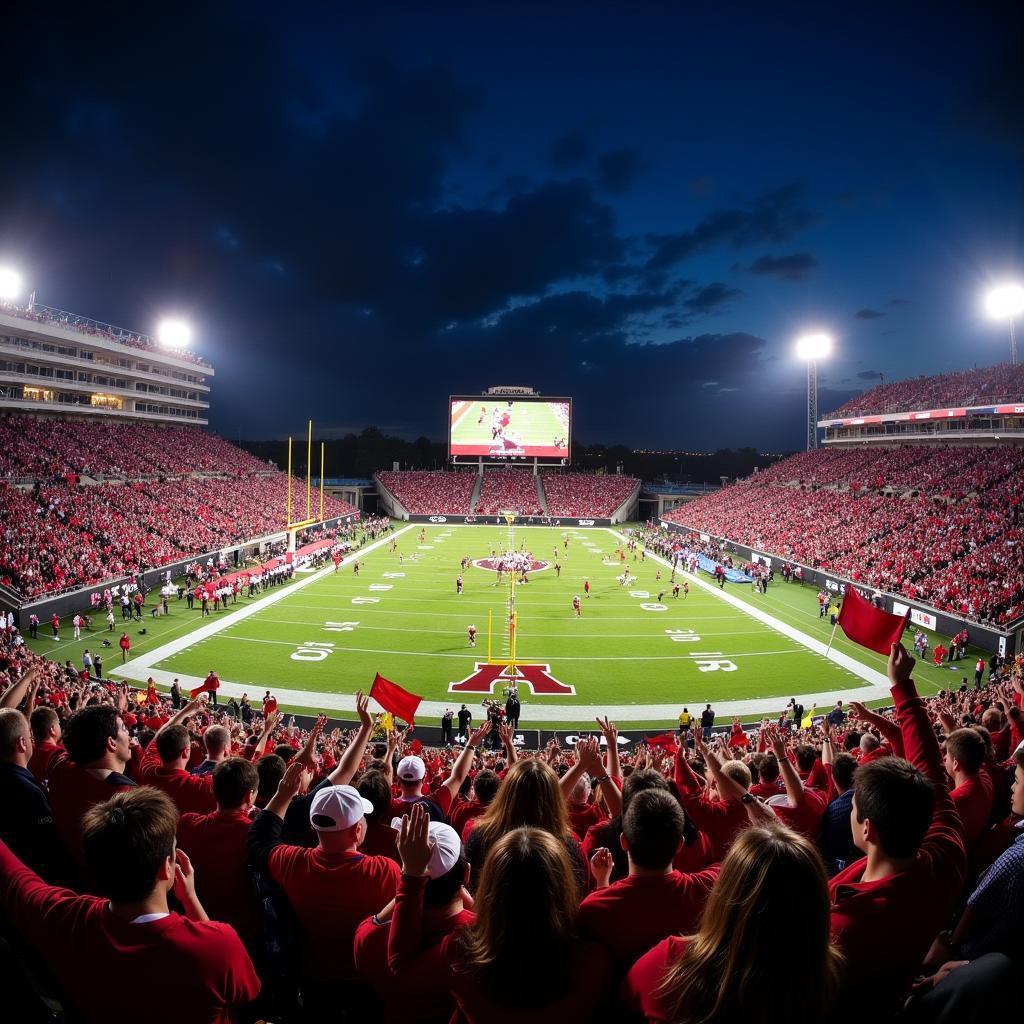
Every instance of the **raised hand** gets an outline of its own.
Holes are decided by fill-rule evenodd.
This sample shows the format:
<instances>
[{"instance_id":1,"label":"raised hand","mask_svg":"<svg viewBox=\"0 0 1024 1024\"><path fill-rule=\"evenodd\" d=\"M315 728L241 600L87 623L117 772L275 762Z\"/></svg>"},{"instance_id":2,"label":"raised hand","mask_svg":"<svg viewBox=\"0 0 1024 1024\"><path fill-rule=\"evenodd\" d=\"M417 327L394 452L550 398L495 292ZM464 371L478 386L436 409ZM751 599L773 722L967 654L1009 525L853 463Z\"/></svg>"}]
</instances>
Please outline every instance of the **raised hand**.
<instances>
[{"instance_id":1,"label":"raised hand","mask_svg":"<svg viewBox=\"0 0 1024 1024\"><path fill-rule=\"evenodd\" d=\"M894 686L909 681L912 677L913 669L916 663L914 659L900 642L892 645L887 667L887 673L890 683Z\"/></svg>"},{"instance_id":2,"label":"raised hand","mask_svg":"<svg viewBox=\"0 0 1024 1024\"><path fill-rule=\"evenodd\" d=\"M477 747L485 736L491 732L491 721L489 718L484 724L474 730L470 735L467 746Z\"/></svg>"},{"instance_id":3,"label":"raised hand","mask_svg":"<svg viewBox=\"0 0 1024 1024\"><path fill-rule=\"evenodd\" d=\"M605 774L604 765L599 748L599 744L596 738L588 738L578 740L576 747L576 757L578 762L588 774L600 776Z\"/></svg>"},{"instance_id":4,"label":"raised hand","mask_svg":"<svg viewBox=\"0 0 1024 1024\"><path fill-rule=\"evenodd\" d=\"M292 759L288 765L278 787L277 793L278 797L287 797L289 801L297 795L302 785L303 775L306 768L298 759Z\"/></svg>"},{"instance_id":5,"label":"raised hand","mask_svg":"<svg viewBox=\"0 0 1024 1024\"><path fill-rule=\"evenodd\" d=\"M617 726L606 716L604 719L596 718L596 722L601 730L610 749L614 746L617 740L618 732Z\"/></svg>"},{"instance_id":6,"label":"raised hand","mask_svg":"<svg viewBox=\"0 0 1024 1024\"><path fill-rule=\"evenodd\" d=\"M610 850L605 847L600 847L594 851L591 857L591 869L595 882L596 888L603 888L609 885L614 863Z\"/></svg>"},{"instance_id":7,"label":"raised hand","mask_svg":"<svg viewBox=\"0 0 1024 1024\"><path fill-rule=\"evenodd\" d=\"M372 729L373 723L368 708L369 702L369 698L363 694L363 691L359 690L355 694L356 702L356 709L360 722L361 727Z\"/></svg>"},{"instance_id":8,"label":"raised hand","mask_svg":"<svg viewBox=\"0 0 1024 1024\"><path fill-rule=\"evenodd\" d=\"M403 873L409 876L426 876L433 853L433 844L429 836L429 816L422 804L413 804L411 815L403 815L402 823L397 842Z\"/></svg>"}]
</instances>

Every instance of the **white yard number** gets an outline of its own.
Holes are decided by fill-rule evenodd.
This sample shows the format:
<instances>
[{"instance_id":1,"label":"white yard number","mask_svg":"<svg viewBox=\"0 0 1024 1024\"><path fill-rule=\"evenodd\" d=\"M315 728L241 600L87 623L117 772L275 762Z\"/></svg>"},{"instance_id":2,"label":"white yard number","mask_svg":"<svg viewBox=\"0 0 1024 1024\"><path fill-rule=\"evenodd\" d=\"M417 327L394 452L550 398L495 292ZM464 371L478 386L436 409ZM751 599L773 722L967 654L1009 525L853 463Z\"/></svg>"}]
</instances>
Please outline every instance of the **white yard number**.
<instances>
[{"instance_id":1,"label":"white yard number","mask_svg":"<svg viewBox=\"0 0 1024 1024\"><path fill-rule=\"evenodd\" d=\"M375 597L358 596L351 599L351 603L355 605L370 604L379 603L380 599Z\"/></svg>"},{"instance_id":2,"label":"white yard number","mask_svg":"<svg viewBox=\"0 0 1024 1024\"><path fill-rule=\"evenodd\" d=\"M406 574L403 572L389 572L381 574L384 579L395 579L404 578Z\"/></svg>"},{"instance_id":3,"label":"white yard number","mask_svg":"<svg viewBox=\"0 0 1024 1024\"><path fill-rule=\"evenodd\" d=\"M368 587L371 592L375 592L388 591L393 588L393 584L372 584Z\"/></svg>"},{"instance_id":4,"label":"white yard number","mask_svg":"<svg viewBox=\"0 0 1024 1024\"><path fill-rule=\"evenodd\" d=\"M695 660L700 672L722 671L727 672L732 672L737 670L736 664L729 660L723 658L722 652L695 652L689 656ZM710 660L700 660L702 659L712 659Z\"/></svg>"},{"instance_id":5,"label":"white yard number","mask_svg":"<svg viewBox=\"0 0 1024 1024\"><path fill-rule=\"evenodd\" d=\"M665 631L673 642L681 642L685 643L694 642L699 642L701 637L695 634L693 630L688 630L670 629Z\"/></svg>"},{"instance_id":6,"label":"white yard number","mask_svg":"<svg viewBox=\"0 0 1024 1024\"><path fill-rule=\"evenodd\" d=\"M637 590L629 592L630 597L634 598L643 599L648 599L650 596L650 592L643 590Z\"/></svg>"},{"instance_id":7,"label":"white yard number","mask_svg":"<svg viewBox=\"0 0 1024 1024\"><path fill-rule=\"evenodd\" d=\"M644 610L656 612L667 611L667 606L657 603L644 603L639 606Z\"/></svg>"},{"instance_id":8,"label":"white yard number","mask_svg":"<svg viewBox=\"0 0 1024 1024\"><path fill-rule=\"evenodd\" d=\"M325 623L324 631L343 632L348 632L353 631L358 626L359 622L337 622L329 621Z\"/></svg>"},{"instance_id":9,"label":"white yard number","mask_svg":"<svg viewBox=\"0 0 1024 1024\"><path fill-rule=\"evenodd\" d=\"M305 661L321 661L327 658L334 648L334 643L307 642L290 655L292 660Z\"/></svg>"}]
</instances>

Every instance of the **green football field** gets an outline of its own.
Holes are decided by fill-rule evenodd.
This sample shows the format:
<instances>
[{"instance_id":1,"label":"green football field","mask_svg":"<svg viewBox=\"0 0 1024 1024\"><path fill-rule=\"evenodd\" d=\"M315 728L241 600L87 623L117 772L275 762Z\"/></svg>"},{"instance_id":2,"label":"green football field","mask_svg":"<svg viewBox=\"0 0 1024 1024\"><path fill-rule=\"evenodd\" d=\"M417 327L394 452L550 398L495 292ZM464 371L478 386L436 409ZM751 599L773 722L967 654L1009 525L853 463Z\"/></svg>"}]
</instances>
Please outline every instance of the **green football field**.
<instances>
[{"instance_id":1,"label":"green football field","mask_svg":"<svg viewBox=\"0 0 1024 1024\"><path fill-rule=\"evenodd\" d=\"M518 527L513 537L538 559L552 563L557 548L561 576L551 567L531 573L529 584L515 586L522 725L567 728L607 711L624 729L665 726L685 703L692 711L711 701L723 722L736 713L748 720L777 712L794 696L808 708L828 708L837 696L871 702L887 696L883 657L851 645L839 632L828 660L822 655L832 629L818 615L814 589L778 581L765 596L731 583L722 592L706 577L678 576L689 583L689 597L672 598L669 567L653 557L624 563L635 582L620 586L622 535L612 530ZM151 676L164 688L177 676L188 690L213 668L222 680L221 698L246 692L256 701L269 688L285 708L345 715L354 708L353 691L368 687L377 672L425 698L420 719L431 725L448 704L478 706L489 691L499 696L507 681L500 666L488 669L488 615L492 621L491 652L497 659L507 654L507 589L488 568L468 567L462 596L455 594L461 558L483 559L509 545L509 530L503 526L399 526L396 552L381 542L358 553L358 576L351 562L298 576L295 582L203 620L174 601L169 616L151 624L153 634L134 640L133 658L123 669L109 653L106 672L141 682ZM924 693L958 686L962 670L921 666L916 675ZM477 626L477 647L468 646L467 626ZM577 619L571 606L574 594L581 595L582 615ZM74 658L82 643L54 655Z\"/></svg>"}]
</instances>

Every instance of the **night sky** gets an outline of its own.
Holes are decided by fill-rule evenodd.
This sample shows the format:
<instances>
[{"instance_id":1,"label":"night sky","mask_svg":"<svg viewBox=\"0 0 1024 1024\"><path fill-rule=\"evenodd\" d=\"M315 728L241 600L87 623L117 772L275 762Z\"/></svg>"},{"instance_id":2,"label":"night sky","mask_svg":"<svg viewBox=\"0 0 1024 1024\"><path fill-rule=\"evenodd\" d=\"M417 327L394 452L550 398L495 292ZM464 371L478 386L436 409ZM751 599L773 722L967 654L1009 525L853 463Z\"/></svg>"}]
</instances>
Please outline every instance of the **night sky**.
<instances>
[{"instance_id":1,"label":"night sky","mask_svg":"<svg viewBox=\"0 0 1024 1024\"><path fill-rule=\"evenodd\" d=\"M823 413L877 380L993 363L1007 358L1006 331L983 317L978 299L986 284L1024 270L1024 5L1005 3L710 4L660 3L341 5L211 3L160 8L137 4L57 15L54 8L5 18L4 157L0 165L0 262L18 266L39 301L146 332L171 311L190 318L200 352L217 367L210 425L228 438L265 438L301 430L310 415L324 434L375 426L407 437L444 438L447 394L521 383L575 398L576 439L647 447L796 449L803 445L804 369L791 356L793 338L806 328L827 328L838 341L820 400Z\"/></svg>"}]
</instances>

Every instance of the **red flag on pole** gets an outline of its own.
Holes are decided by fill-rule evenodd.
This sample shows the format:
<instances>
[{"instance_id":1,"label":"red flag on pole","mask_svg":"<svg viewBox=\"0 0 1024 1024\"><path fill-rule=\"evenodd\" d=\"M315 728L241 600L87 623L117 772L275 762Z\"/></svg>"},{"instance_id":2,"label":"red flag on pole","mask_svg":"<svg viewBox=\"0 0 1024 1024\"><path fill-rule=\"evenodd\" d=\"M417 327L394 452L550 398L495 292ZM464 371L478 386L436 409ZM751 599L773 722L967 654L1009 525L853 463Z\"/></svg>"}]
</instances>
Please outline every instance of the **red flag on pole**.
<instances>
[{"instance_id":1,"label":"red flag on pole","mask_svg":"<svg viewBox=\"0 0 1024 1024\"><path fill-rule=\"evenodd\" d=\"M675 736L671 732L668 732L651 737L645 737L646 745L654 747L658 747L664 750L668 753L673 754L677 752L678 748Z\"/></svg>"},{"instance_id":2,"label":"red flag on pole","mask_svg":"<svg viewBox=\"0 0 1024 1024\"><path fill-rule=\"evenodd\" d=\"M910 609L902 616L895 615L882 611L866 600L852 586L847 588L837 622L849 639L860 645L884 655L889 655L892 644L900 642L909 619Z\"/></svg>"},{"instance_id":3,"label":"red flag on pole","mask_svg":"<svg viewBox=\"0 0 1024 1024\"><path fill-rule=\"evenodd\" d=\"M414 715L423 698L407 691L398 685L386 679L377 673L370 690L369 696L377 701L380 706L398 718L411 724L414 720Z\"/></svg>"}]
</instances>

